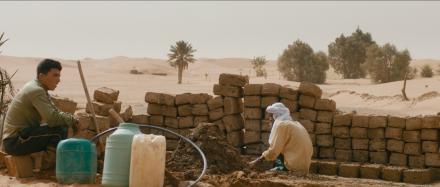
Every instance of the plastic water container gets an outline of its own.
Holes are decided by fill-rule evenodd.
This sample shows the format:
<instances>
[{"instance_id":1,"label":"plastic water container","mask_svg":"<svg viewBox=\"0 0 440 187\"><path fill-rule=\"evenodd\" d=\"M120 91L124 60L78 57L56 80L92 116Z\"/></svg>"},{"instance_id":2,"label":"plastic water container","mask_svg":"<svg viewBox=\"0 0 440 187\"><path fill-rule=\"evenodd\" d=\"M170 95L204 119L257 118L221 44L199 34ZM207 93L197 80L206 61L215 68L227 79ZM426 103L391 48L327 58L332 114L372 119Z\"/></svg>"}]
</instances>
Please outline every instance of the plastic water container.
<instances>
[{"instance_id":1,"label":"plastic water container","mask_svg":"<svg viewBox=\"0 0 440 187\"><path fill-rule=\"evenodd\" d=\"M107 138L105 150L104 163L102 181L102 185L107 186L129 186L130 167L131 151L132 142L134 135L141 133L138 125L130 123L121 123L116 131Z\"/></svg>"},{"instance_id":2,"label":"plastic water container","mask_svg":"<svg viewBox=\"0 0 440 187\"><path fill-rule=\"evenodd\" d=\"M165 169L166 151L166 140L164 136L148 134L136 134L133 139L131 154L130 177L130 187L162 187L164 182Z\"/></svg>"},{"instance_id":3,"label":"plastic water container","mask_svg":"<svg viewBox=\"0 0 440 187\"><path fill-rule=\"evenodd\" d=\"M97 168L97 161L96 148L95 144L88 140L84 139L72 138L60 141L57 146L56 163L56 178L59 183L70 184L74 183L85 184L91 184L95 183L96 172Z\"/></svg>"}]
</instances>

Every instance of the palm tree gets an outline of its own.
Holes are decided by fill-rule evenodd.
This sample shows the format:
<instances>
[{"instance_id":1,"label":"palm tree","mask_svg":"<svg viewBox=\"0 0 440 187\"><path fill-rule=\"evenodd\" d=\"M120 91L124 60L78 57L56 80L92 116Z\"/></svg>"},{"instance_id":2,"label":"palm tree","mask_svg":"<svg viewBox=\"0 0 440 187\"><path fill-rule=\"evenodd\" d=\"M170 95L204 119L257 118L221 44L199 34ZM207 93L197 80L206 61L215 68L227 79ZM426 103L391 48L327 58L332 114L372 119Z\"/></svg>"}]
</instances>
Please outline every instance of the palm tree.
<instances>
[{"instance_id":1,"label":"palm tree","mask_svg":"<svg viewBox=\"0 0 440 187\"><path fill-rule=\"evenodd\" d=\"M189 42L181 41L177 41L175 45L170 47L170 52L168 55L169 59L168 61L172 67L178 68L178 84L182 84L182 78L183 70L188 68L189 63L192 63L196 61L193 54L196 51Z\"/></svg>"},{"instance_id":2,"label":"palm tree","mask_svg":"<svg viewBox=\"0 0 440 187\"><path fill-rule=\"evenodd\" d=\"M1 46L7 41L9 40L7 39L3 41L2 41L4 34L3 32L0 36L0 46ZM1 50L0 52L1 54Z\"/></svg>"}]
</instances>

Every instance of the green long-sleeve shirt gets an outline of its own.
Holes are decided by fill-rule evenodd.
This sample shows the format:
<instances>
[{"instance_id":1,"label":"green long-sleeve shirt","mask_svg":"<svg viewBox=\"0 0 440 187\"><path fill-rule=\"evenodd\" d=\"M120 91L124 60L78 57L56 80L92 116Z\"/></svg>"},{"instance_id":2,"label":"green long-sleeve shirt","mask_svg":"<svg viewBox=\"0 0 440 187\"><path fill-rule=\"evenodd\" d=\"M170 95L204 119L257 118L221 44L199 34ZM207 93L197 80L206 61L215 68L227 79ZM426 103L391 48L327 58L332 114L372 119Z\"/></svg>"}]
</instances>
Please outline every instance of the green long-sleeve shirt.
<instances>
[{"instance_id":1,"label":"green long-sleeve shirt","mask_svg":"<svg viewBox=\"0 0 440 187\"><path fill-rule=\"evenodd\" d=\"M27 127L38 127L42 121L46 122L50 127L61 126L70 126L75 124L76 120L73 115L61 111L51 102L49 94L43 85L37 80L32 80L24 85L23 87L14 98L8 109L5 120L3 131L3 139L16 136L17 132Z\"/></svg>"}]
</instances>

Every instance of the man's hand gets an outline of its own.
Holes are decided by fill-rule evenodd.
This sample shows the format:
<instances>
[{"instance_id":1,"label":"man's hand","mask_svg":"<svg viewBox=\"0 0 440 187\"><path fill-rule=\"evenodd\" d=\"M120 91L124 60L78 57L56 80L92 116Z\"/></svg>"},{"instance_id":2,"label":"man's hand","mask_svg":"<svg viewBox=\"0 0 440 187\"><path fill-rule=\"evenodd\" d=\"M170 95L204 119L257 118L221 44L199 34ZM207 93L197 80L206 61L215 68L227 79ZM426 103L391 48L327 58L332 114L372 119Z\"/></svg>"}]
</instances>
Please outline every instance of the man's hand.
<instances>
[{"instance_id":1,"label":"man's hand","mask_svg":"<svg viewBox=\"0 0 440 187\"><path fill-rule=\"evenodd\" d=\"M251 168L255 168L257 165L263 161L264 161L264 157L262 156L259 157L253 161L252 161L248 163Z\"/></svg>"}]
</instances>

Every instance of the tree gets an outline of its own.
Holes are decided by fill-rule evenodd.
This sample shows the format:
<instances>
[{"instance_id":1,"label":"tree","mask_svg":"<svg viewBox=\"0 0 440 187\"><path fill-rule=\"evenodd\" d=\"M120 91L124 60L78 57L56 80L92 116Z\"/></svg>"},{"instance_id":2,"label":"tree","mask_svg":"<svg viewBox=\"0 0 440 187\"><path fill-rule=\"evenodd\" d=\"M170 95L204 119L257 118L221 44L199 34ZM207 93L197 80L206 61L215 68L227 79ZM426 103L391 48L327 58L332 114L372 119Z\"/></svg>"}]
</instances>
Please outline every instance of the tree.
<instances>
[{"instance_id":1,"label":"tree","mask_svg":"<svg viewBox=\"0 0 440 187\"><path fill-rule=\"evenodd\" d=\"M254 57L254 58L251 62L253 66L253 68L256 72L256 76L259 77L266 76L267 73L265 68L264 67L265 63L266 65L268 61L265 57L260 56L262 57Z\"/></svg>"},{"instance_id":2,"label":"tree","mask_svg":"<svg viewBox=\"0 0 440 187\"><path fill-rule=\"evenodd\" d=\"M189 42L181 41L177 41L176 44L171 46L170 51L171 53L168 54L169 59L168 61L171 66L177 68L178 70L178 84L182 84L182 80L183 70L188 68L189 63L193 63L197 60L194 57L193 53L196 52L196 51Z\"/></svg>"},{"instance_id":3,"label":"tree","mask_svg":"<svg viewBox=\"0 0 440 187\"><path fill-rule=\"evenodd\" d=\"M380 83L384 83L394 81L402 80L405 78L405 74L408 73L407 78L410 79L414 76L410 74L415 71L409 67L409 65L411 58L408 50L398 51L394 45L388 43L381 47L376 44L370 46L367 51L367 57L365 66L373 82Z\"/></svg>"},{"instance_id":4,"label":"tree","mask_svg":"<svg viewBox=\"0 0 440 187\"><path fill-rule=\"evenodd\" d=\"M314 53L313 49L306 43L298 40L286 48L278 60L278 69L285 79L292 81L307 81L315 83L324 83L326 79L326 72L329 68L329 66L326 54L322 52Z\"/></svg>"},{"instance_id":5,"label":"tree","mask_svg":"<svg viewBox=\"0 0 440 187\"><path fill-rule=\"evenodd\" d=\"M365 33L357 27L356 31L351 34L351 36L346 37L342 34L333 42L328 46L329 58L329 62L331 66L335 69L336 73L342 75L344 79L347 78L364 78L366 75L366 71L362 68L362 64L366 61L366 51L369 46L375 44L369 32Z\"/></svg>"},{"instance_id":6,"label":"tree","mask_svg":"<svg viewBox=\"0 0 440 187\"><path fill-rule=\"evenodd\" d=\"M5 40L3 40L3 37L4 37L4 33L3 33L0 35L0 48L6 41L8 41L8 39ZM0 53L2 52L0 51ZM2 41L3 40L3 41Z\"/></svg>"},{"instance_id":7,"label":"tree","mask_svg":"<svg viewBox=\"0 0 440 187\"><path fill-rule=\"evenodd\" d=\"M427 64L423 66L421 72L421 76L424 77L425 77L429 78L433 76L433 70L431 66Z\"/></svg>"}]
</instances>

